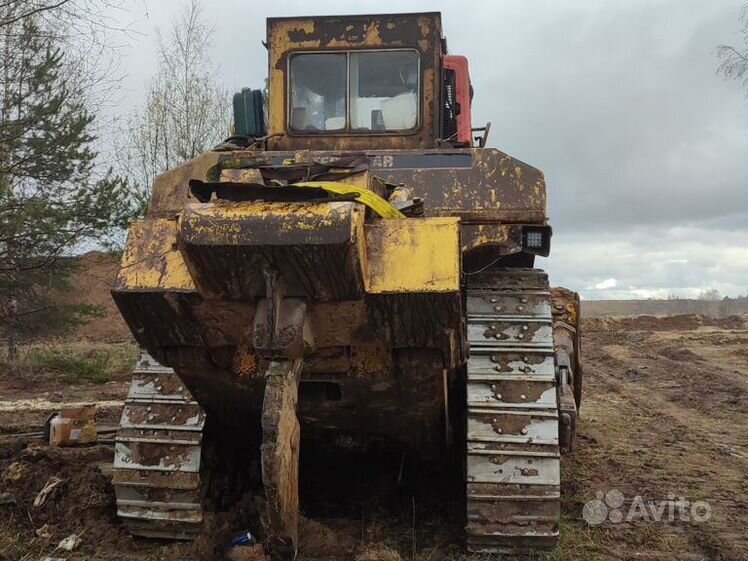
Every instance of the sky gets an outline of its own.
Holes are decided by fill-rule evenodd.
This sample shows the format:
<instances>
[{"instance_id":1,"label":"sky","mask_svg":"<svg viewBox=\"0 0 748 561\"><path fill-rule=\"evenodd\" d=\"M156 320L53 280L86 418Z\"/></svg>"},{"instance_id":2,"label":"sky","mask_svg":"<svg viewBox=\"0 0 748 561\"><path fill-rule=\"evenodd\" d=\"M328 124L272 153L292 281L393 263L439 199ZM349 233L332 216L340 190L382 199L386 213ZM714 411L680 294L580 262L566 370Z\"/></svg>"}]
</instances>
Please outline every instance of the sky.
<instances>
[{"instance_id":1,"label":"sky","mask_svg":"<svg viewBox=\"0 0 748 561\"><path fill-rule=\"evenodd\" d=\"M704 289L718 289L722 295L736 296L748 293L748 97L740 84L717 75L716 45L740 45L740 1L666 0L572 1L498 0L449 2L332 0L256 2L247 0L203 0L206 19L215 27L211 55L221 79L230 90L262 86L268 69L264 46L265 17L301 15L440 11L450 53L468 56L475 95L473 106L474 127L492 121L490 145L543 170L548 188L550 221L554 230L550 257L536 263L549 271L553 284L570 287L588 299L695 297ZM176 0L132 0L116 15L134 31L121 53L124 92L117 111L126 112L137 108L156 69L156 28L167 30L180 3Z\"/></svg>"}]
</instances>

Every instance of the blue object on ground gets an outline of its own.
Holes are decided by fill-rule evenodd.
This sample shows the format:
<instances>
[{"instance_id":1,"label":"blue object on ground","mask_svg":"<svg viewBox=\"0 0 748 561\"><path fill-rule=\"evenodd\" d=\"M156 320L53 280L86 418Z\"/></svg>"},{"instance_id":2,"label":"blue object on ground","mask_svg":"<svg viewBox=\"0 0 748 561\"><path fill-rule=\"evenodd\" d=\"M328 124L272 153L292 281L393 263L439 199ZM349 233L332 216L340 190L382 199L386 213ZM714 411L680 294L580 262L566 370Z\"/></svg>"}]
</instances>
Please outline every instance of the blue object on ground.
<instances>
[{"instance_id":1,"label":"blue object on ground","mask_svg":"<svg viewBox=\"0 0 748 561\"><path fill-rule=\"evenodd\" d=\"M253 537L249 531L248 531L236 537L232 541L232 545L236 546L245 545L251 544L253 540Z\"/></svg>"}]
</instances>

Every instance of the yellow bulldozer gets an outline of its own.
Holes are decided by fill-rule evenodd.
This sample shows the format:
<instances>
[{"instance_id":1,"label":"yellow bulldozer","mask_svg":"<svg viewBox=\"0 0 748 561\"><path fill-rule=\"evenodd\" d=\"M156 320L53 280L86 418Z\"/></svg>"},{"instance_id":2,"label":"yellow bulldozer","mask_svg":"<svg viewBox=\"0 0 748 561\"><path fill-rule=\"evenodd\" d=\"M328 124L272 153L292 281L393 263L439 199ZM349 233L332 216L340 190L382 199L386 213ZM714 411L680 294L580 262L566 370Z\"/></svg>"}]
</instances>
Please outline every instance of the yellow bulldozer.
<instances>
[{"instance_id":1,"label":"yellow bulldozer","mask_svg":"<svg viewBox=\"0 0 748 561\"><path fill-rule=\"evenodd\" d=\"M485 144L491 126L472 128L472 89L466 57L448 54L439 13L277 18L267 20L268 91L244 90L234 96L234 134L217 148L162 174L155 181L146 217L132 223L112 297L145 353L136 368L117 437L114 472L118 514L134 535L190 540L200 533L214 477L209 466L231 469L233 489L254 478L264 501L267 546L276 556L292 555L298 544L300 450L306 445L332 458L342 450L400 450L448 468L464 489L466 548L474 552L518 552L553 548L559 536L561 454L572 450L581 395L579 296L565 289L550 289L546 273L534 267L535 257L549 255L552 230L548 223L546 187L543 172Z\"/></svg>"}]
</instances>

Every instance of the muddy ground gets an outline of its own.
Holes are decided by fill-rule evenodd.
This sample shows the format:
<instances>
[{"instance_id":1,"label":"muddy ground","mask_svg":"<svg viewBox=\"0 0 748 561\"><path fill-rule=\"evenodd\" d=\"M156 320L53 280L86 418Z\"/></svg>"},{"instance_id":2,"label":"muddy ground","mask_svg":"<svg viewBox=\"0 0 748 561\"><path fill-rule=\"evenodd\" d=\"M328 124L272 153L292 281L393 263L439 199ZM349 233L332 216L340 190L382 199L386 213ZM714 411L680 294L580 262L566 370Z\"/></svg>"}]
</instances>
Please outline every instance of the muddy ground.
<instances>
[{"instance_id":1,"label":"muddy ground","mask_svg":"<svg viewBox=\"0 0 748 561\"><path fill-rule=\"evenodd\" d=\"M557 560L735 561L748 559L748 488L745 481L748 470L748 324L744 317L713 320L699 316L664 317L594 318L586 321L584 335L585 392L576 450L564 458L562 542L548 558ZM238 529L233 523L258 507L249 500L232 514L210 520L210 534L192 545L131 539L116 520L109 468L113 454L110 434L97 446L69 449L49 449L35 434L51 410L64 401L105 401L98 418L99 426L115 425L127 386L127 373L117 368L103 380L70 380L54 372L35 372L13 377L0 373L0 494L16 504L0 504L0 560L40 560L47 556L67 559L136 560L221 559L220 546ZM315 503L302 525L299 559L350 559L374 561L461 559L462 505L437 484L413 491L380 487L381 477L349 508L336 512L334 506ZM82 542L72 553L55 550L59 541L73 532L81 536ZM54 477L62 480L39 507L32 504L41 489ZM585 503L601 499L612 504L601 511L602 502L593 502L586 512L601 524L589 525L583 516ZM256 551L243 550L244 558L261 558Z\"/></svg>"}]
</instances>

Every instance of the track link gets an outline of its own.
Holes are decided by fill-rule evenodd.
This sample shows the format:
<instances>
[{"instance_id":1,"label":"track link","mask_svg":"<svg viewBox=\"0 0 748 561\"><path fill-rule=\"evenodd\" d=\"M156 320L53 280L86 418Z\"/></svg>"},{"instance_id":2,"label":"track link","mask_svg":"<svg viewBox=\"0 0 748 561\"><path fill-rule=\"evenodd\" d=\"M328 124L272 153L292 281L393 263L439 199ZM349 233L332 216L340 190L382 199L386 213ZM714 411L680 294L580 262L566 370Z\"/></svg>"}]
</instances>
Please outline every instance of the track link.
<instances>
[{"instance_id":1,"label":"track link","mask_svg":"<svg viewBox=\"0 0 748 561\"><path fill-rule=\"evenodd\" d=\"M560 493L559 417L556 384L551 298L546 273L533 269L503 269L480 273L468 279L467 302L468 339L470 347L467 375L467 547L471 552L492 553L523 553L554 548L559 536Z\"/></svg>"},{"instance_id":2,"label":"track link","mask_svg":"<svg viewBox=\"0 0 748 561\"><path fill-rule=\"evenodd\" d=\"M144 351L135 368L116 437L113 477L116 494L117 513L132 534L147 537L179 539L194 539L201 529L203 520L200 475L202 437L205 415L199 404L194 400L172 369L162 366Z\"/></svg>"}]
</instances>

